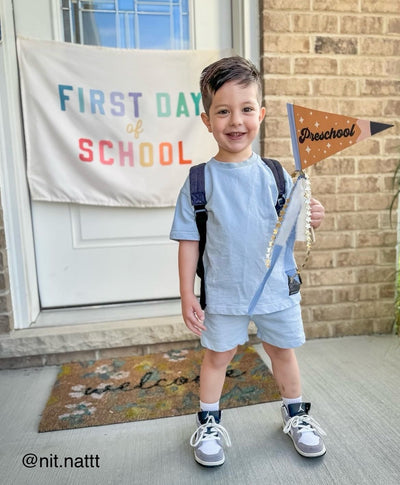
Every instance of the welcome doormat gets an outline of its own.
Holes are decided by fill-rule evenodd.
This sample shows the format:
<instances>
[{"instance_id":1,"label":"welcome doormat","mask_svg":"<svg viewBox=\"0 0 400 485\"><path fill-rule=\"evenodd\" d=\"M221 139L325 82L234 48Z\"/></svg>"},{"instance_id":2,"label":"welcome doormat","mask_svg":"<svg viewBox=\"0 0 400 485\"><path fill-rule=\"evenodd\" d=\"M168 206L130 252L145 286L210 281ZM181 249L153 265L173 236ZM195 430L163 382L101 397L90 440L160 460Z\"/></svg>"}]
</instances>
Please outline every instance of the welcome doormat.
<instances>
[{"instance_id":1,"label":"welcome doormat","mask_svg":"<svg viewBox=\"0 0 400 485\"><path fill-rule=\"evenodd\" d=\"M164 353L68 364L63 365L58 375L40 422L39 432L95 426L183 415L197 412L199 405L199 381L200 367L204 349L195 350L172 350ZM240 349L227 369L225 383L220 403L223 409L279 400L280 396L277 384L268 368L253 347L245 347Z\"/></svg>"}]
</instances>

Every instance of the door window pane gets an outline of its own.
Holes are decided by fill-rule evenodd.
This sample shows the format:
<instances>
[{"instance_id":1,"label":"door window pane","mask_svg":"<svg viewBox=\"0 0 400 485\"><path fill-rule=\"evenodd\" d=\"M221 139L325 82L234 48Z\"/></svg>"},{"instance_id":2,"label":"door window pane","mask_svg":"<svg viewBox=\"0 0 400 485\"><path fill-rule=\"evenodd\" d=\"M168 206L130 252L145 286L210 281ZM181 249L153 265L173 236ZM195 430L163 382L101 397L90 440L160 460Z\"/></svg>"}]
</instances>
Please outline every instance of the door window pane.
<instances>
[{"instance_id":1,"label":"door window pane","mask_svg":"<svg viewBox=\"0 0 400 485\"><path fill-rule=\"evenodd\" d=\"M100 45L110 47L145 49L190 49L189 12L189 0L160 0L156 1L124 0L61 0L65 41L91 45Z\"/></svg>"}]
</instances>

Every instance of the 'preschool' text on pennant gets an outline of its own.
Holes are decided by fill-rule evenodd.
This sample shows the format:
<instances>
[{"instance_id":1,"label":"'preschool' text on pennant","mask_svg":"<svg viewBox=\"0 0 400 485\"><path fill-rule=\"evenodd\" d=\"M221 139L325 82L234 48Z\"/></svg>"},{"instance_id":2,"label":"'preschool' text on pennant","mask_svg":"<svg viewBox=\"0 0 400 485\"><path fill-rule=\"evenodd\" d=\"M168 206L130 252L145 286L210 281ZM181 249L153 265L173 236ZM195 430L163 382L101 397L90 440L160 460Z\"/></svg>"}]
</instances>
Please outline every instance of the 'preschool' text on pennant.
<instances>
[{"instance_id":1,"label":"'preschool' text on pennant","mask_svg":"<svg viewBox=\"0 0 400 485\"><path fill-rule=\"evenodd\" d=\"M295 160L296 170L302 170L373 135L393 126L387 124L360 119L348 116L330 113L291 104L287 104L293 152Z\"/></svg>"}]
</instances>

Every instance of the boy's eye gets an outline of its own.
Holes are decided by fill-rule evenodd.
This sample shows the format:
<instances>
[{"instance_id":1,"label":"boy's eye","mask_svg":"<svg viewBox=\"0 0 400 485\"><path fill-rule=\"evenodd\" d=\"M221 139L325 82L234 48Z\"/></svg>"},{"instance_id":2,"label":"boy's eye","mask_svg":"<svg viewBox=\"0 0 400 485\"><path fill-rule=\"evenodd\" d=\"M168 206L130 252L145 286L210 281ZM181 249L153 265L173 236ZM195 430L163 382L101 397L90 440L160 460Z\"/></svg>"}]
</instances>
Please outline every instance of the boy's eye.
<instances>
[{"instance_id":1,"label":"boy's eye","mask_svg":"<svg viewBox=\"0 0 400 485\"><path fill-rule=\"evenodd\" d=\"M254 108L252 107L246 107L242 110L246 113L248 113L254 111Z\"/></svg>"},{"instance_id":2,"label":"boy's eye","mask_svg":"<svg viewBox=\"0 0 400 485\"><path fill-rule=\"evenodd\" d=\"M228 110L226 109L222 109L218 111L217 114L222 115L224 115L228 113Z\"/></svg>"}]
</instances>

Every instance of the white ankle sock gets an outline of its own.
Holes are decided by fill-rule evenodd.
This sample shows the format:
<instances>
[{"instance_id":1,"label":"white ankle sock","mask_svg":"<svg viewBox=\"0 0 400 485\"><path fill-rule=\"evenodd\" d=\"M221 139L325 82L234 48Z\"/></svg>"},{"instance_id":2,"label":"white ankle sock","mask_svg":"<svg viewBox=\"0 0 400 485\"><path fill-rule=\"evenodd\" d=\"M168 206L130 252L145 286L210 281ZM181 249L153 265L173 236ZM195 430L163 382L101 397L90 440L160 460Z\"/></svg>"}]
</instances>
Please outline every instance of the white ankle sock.
<instances>
[{"instance_id":1,"label":"white ankle sock","mask_svg":"<svg viewBox=\"0 0 400 485\"><path fill-rule=\"evenodd\" d=\"M299 398L286 398L282 397L283 404L288 408L289 405L292 404L297 403L301 403L302 401L302 396L297 397Z\"/></svg>"},{"instance_id":2,"label":"white ankle sock","mask_svg":"<svg viewBox=\"0 0 400 485\"><path fill-rule=\"evenodd\" d=\"M210 455L214 455L220 452L221 446L219 440L204 440L199 447L203 453ZM212 403L205 403L200 400L200 407L202 411L219 411L219 401Z\"/></svg>"},{"instance_id":3,"label":"white ankle sock","mask_svg":"<svg viewBox=\"0 0 400 485\"><path fill-rule=\"evenodd\" d=\"M201 401L200 402L200 409L203 411L218 411L219 409L219 399L217 402L213 403L205 403Z\"/></svg>"}]
</instances>

